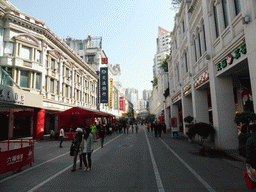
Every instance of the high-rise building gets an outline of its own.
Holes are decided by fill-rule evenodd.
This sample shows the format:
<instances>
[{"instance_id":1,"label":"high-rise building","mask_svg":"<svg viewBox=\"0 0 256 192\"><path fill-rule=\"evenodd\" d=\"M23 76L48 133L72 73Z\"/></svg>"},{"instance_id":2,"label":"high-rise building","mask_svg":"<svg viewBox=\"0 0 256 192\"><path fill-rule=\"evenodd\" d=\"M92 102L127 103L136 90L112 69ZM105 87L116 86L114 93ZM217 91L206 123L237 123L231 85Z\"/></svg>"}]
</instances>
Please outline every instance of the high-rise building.
<instances>
[{"instance_id":1,"label":"high-rise building","mask_svg":"<svg viewBox=\"0 0 256 192\"><path fill-rule=\"evenodd\" d=\"M151 93L151 90L143 90L142 95L143 93L143 100L144 100L148 101Z\"/></svg>"},{"instance_id":2,"label":"high-rise building","mask_svg":"<svg viewBox=\"0 0 256 192\"><path fill-rule=\"evenodd\" d=\"M171 45L170 44L171 39L170 36L170 32L160 27L158 27L158 37L156 41L157 41L157 51L154 58L153 75L154 77L159 73L161 72L161 60L165 59L166 57L170 52Z\"/></svg>"},{"instance_id":3,"label":"high-rise building","mask_svg":"<svg viewBox=\"0 0 256 192\"><path fill-rule=\"evenodd\" d=\"M131 101L136 111L138 108L138 90L134 88L126 88L125 93L125 94L128 99L129 100Z\"/></svg>"}]
</instances>

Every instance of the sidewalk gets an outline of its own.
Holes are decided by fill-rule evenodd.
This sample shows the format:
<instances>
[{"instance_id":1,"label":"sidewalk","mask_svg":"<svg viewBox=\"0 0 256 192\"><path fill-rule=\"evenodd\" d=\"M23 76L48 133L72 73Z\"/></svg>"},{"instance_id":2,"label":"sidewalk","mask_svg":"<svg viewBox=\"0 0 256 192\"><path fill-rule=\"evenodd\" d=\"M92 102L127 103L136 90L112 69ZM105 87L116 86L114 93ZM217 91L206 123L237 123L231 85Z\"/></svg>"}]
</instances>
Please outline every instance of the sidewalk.
<instances>
[{"instance_id":1,"label":"sidewalk","mask_svg":"<svg viewBox=\"0 0 256 192\"><path fill-rule=\"evenodd\" d=\"M245 170L246 168L246 163L244 162L247 160L243 157L239 155L238 150L231 150L215 149L215 146L213 142L207 141L205 143L204 141L205 151L205 156L211 157L215 157L220 158L230 164L242 170ZM183 133L179 132L179 136L178 139L187 142L189 142L188 139ZM192 140L194 141L190 144L194 145L199 148L199 142Z\"/></svg>"}]
</instances>

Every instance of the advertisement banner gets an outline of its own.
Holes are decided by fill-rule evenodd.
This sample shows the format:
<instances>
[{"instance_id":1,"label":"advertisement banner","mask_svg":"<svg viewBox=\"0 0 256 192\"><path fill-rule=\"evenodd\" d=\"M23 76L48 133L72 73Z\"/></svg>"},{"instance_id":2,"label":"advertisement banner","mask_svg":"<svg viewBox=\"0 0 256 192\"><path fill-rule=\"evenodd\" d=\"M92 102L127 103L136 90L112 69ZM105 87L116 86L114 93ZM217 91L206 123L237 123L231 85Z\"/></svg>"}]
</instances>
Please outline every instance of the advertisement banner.
<instances>
[{"instance_id":1,"label":"advertisement banner","mask_svg":"<svg viewBox=\"0 0 256 192\"><path fill-rule=\"evenodd\" d=\"M112 108L113 100L113 78L110 78L110 93L109 104L110 108Z\"/></svg>"},{"instance_id":2,"label":"advertisement banner","mask_svg":"<svg viewBox=\"0 0 256 192\"><path fill-rule=\"evenodd\" d=\"M108 69L107 67L104 67L100 68L100 103L108 103Z\"/></svg>"}]
</instances>

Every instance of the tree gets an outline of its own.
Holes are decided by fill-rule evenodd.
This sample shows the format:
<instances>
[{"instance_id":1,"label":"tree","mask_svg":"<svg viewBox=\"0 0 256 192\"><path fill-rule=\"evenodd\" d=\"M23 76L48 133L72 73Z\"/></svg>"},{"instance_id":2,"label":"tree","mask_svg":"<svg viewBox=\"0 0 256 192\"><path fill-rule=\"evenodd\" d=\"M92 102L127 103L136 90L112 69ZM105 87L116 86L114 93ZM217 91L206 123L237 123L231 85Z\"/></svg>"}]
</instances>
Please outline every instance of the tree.
<instances>
[{"instance_id":1,"label":"tree","mask_svg":"<svg viewBox=\"0 0 256 192\"><path fill-rule=\"evenodd\" d=\"M157 86L158 82L158 78L156 76L154 77L153 86Z\"/></svg>"},{"instance_id":2,"label":"tree","mask_svg":"<svg viewBox=\"0 0 256 192\"><path fill-rule=\"evenodd\" d=\"M156 119L155 114L149 114L145 117L145 121L148 123L153 123L155 119Z\"/></svg>"},{"instance_id":3,"label":"tree","mask_svg":"<svg viewBox=\"0 0 256 192\"><path fill-rule=\"evenodd\" d=\"M256 114L250 111L246 111L241 113L236 114L235 118L234 120L236 124L244 123L248 125L249 125L250 122L255 122L256 120Z\"/></svg>"},{"instance_id":4,"label":"tree","mask_svg":"<svg viewBox=\"0 0 256 192\"><path fill-rule=\"evenodd\" d=\"M118 120L120 124L121 123L124 127L127 123L128 121L128 119L124 117L120 117Z\"/></svg>"},{"instance_id":5,"label":"tree","mask_svg":"<svg viewBox=\"0 0 256 192\"><path fill-rule=\"evenodd\" d=\"M168 72L168 59L171 57L168 55L167 54L165 59L162 59L161 64L161 66L164 70L164 72Z\"/></svg>"}]
</instances>

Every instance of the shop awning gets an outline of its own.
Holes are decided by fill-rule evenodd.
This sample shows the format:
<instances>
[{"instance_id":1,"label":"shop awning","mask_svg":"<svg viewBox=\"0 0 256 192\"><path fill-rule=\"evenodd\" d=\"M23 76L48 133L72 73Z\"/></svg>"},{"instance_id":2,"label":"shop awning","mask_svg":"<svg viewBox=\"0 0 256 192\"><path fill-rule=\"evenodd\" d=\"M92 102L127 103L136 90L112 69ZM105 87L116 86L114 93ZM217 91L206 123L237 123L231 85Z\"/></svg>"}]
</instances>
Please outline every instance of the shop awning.
<instances>
[{"instance_id":1,"label":"shop awning","mask_svg":"<svg viewBox=\"0 0 256 192\"><path fill-rule=\"evenodd\" d=\"M68 116L72 115L79 116L79 115L86 116L90 117L90 116L94 115L94 117L102 117L100 116L107 117L115 117L115 115L104 112L97 110L87 108L83 107L77 106L62 112L59 112L59 115L64 116Z\"/></svg>"}]
</instances>

